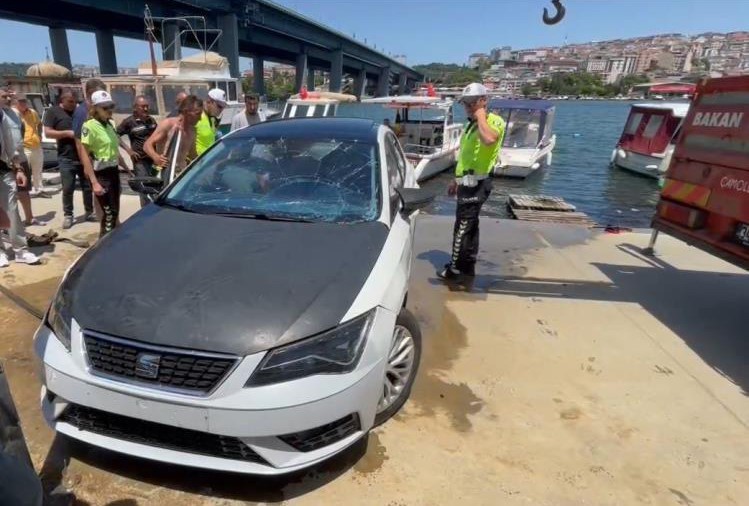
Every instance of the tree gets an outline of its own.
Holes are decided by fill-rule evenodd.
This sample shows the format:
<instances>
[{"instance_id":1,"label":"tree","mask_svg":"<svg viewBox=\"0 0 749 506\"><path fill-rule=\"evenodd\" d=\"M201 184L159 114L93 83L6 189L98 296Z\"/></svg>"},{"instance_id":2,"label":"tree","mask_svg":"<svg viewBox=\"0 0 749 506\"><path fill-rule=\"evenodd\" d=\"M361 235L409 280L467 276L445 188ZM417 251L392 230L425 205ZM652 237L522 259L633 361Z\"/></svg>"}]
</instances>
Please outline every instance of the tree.
<instances>
[{"instance_id":1,"label":"tree","mask_svg":"<svg viewBox=\"0 0 749 506\"><path fill-rule=\"evenodd\" d=\"M431 63L426 65L418 65L414 66L414 70L423 74L427 81L437 84L443 84L453 86L458 86L465 85L471 82L481 82L481 75L478 70L454 64Z\"/></svg>"},{"instance_id":2,"label":"tree","mask_svg":"<svg viewBox=\"0 0 749 506\"><path fill-rule=\"evenodd\" d=\"M522 87L521 90L521 94L526 97L532 94L534 90L533 86L529 83L525 83Z\"/></svg>"},{"instance_id":3,"label":"tree","mask_svg":"<svg viewBox=\"0 0 749 506\"><path fill-rule=\"evenodd\" d=\"M648 77L642 74L633 74L624 76L617 82L617 93L623 95L628 94L631 88L635 85L645 83L649 81Z\"/></svg>"}]
</instances>

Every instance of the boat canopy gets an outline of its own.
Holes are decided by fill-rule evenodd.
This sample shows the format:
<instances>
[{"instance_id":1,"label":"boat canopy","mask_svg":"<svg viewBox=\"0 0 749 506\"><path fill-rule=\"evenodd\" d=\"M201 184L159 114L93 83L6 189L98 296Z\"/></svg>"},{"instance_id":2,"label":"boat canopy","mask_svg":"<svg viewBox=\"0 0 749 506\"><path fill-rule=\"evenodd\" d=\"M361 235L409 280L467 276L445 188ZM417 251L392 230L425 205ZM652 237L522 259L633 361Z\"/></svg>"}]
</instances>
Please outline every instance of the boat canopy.
<instances>
[{"instance_id":1,"label":"boat canopy","mask_svg":"<svg viewBox=\"0 0 749 506\"><path fill-rule=\"evenodd\" d=\"M552 102L544 100L513 100L496 98L490 100L487 107L489 111L499 115L505 120L506 128L503 147L512 148L535 148L546 144L552 136L552 129L555 110L555 106Z\"/></svg>"},{"instance_id":2,"label":"boat canopy","mask_svg":"<svg viewBox=\"0 0 749 506\"><path fill-rule=\"evenodd\" d=\"M452 101L438 97L403 95L404 96L382 97L363 99L361 103L381 104L388 108L398 109L419 108L440 108L445 109L449 108L453 105Z\"/></svg>"},{"instance_id":3,"label":"boat canopy","mask_svg":"<svg viewBox=\"0 0 749 506\"><path fill-rule=\"evenodd\" d=\"M641 154L648 155L663 153L672 139L677 135L679 127L689 108L689 103L663 103L653 104L643 103L633 105L618 144L621 148Z\"/></svg>"},{"instance_id":4,"label":"boat canopy","mask_svg":"<svg viewBox=\"0 0 749 506\"><path fill-rule=\"evenodd\" d=\"M675 102L661 102L659 103L641 103L633 104L632 108L640 109L665 110L670 111L675 117L683 118L687 115L690 105L689 103Z\"/></svg>"}]
</instances>

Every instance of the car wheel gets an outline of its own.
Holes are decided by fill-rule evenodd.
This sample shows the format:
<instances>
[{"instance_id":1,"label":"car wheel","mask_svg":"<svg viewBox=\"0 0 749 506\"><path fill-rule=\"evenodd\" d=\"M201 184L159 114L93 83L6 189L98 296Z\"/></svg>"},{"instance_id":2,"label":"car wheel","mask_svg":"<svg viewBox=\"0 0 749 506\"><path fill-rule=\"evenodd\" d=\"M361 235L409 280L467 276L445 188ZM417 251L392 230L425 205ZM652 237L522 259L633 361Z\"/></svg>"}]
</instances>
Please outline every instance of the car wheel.
<instances>
[{"instance_id":1,"label":"car wheel","mask_svg":"<svg viewBox=\"0 0 749 506\"><path fill-rule=\"evenodd\" d=\"M395 414L401 408L408 398L418 370L422 347L420 327L416 319L407 309L403 308L398 315L393 332L393 337L388 355L381 396L378 402L375 420L375 426L381 425Z\"/></svg>"}]
</instances>

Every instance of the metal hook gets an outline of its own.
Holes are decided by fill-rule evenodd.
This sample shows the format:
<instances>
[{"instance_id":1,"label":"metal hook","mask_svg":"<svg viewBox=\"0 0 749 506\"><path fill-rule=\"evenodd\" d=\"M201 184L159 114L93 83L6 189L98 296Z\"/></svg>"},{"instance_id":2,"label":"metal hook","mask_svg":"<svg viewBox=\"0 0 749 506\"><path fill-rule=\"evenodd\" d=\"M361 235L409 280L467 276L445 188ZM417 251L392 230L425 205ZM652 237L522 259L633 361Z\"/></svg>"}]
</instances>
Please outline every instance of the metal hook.
<instances>
[{"instance_id":1,"label":"metal hook","mask_svg":"<svg viewBox=\"0 0 749 506\"><path fill-rule=\"evenodd\" d=\"M559 23L564 17L566 13L566 8L562 5L561 0L550 0L556 9L556 13L553 17L549 16L548 8L543 8L543 22L547 25L553 25Z\"/></svg>"}]
</instances>

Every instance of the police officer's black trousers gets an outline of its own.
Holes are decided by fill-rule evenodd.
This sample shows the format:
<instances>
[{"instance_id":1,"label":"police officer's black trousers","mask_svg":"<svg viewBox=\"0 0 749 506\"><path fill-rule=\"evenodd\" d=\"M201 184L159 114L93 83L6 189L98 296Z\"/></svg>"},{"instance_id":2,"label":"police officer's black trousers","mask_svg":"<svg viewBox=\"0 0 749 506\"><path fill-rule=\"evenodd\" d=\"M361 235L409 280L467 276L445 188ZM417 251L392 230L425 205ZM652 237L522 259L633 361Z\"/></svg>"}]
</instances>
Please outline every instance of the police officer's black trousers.
<instances>
[{"instance_id":1,"label":"police officer's black trousers","mask_svg":"<svg viewBox=\"0 0 749 506\"><path fill-rule=\"evenodd\" d=\"M121 185L117 166L99 170L96 174L98 182L105 190L104 194L96 197L102 209L102 213L100 225L100 237L102 237L114 229L118 222L119 217Z\"/></svg>"},{"instance_id":2,"label":"police officer's black trousers","mask_svg":"<svg viewBox=\"0 0 749 506\"><path fill-rule=\"evenodd\" d=\"M483 205L490 195L492 188L491 177L478 181L477 185L473 187L459 185L457 191L457 202L451 261L453 267L465 273L473 273L479 249L479 215Z\"/></svg>"}]
</instances>

